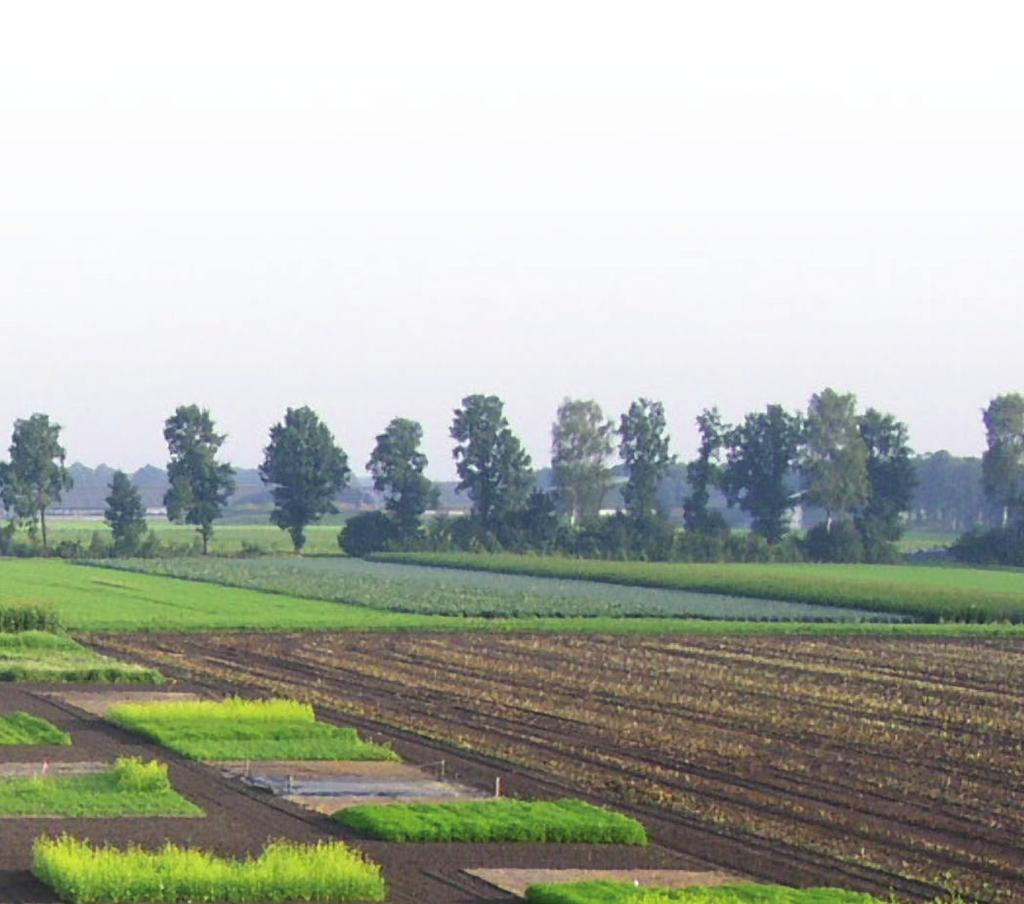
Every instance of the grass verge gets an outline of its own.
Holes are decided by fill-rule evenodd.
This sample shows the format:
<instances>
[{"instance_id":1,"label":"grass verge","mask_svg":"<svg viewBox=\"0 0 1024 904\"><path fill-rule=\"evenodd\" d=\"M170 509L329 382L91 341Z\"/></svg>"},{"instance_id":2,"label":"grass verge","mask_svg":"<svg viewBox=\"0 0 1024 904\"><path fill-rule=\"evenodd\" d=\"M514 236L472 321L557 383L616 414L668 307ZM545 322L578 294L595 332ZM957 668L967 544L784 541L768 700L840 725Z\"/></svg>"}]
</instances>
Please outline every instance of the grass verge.
<instances>
[{"instance_id":1,"label":"grass verge","mask_svg":"<svg viewBox=\"0 0 1024 904\"><path fill-rule=\"evenodd\" d=\"M48 683L77 682L113 682L159 684L164 680L157 670L123 663L96 653L66 636L34 631L11 634L0 634L0 681L14 681Z\"/></svg>"},{"instance_id":2,"label":"grass verge","mask_svg":"<svg viewBox=\"0 0 1024 904\"><path fill-rule=\"evenodd\" d=\"M585 882L560 885L534 885L527 890L526 901L530 904L884 904L879 899L866 894L831 888L798 889L774 885L735 885L678 889L649 889L621 883L601 882Z\"/></svg>"},{"instance_id":3,"label":"grass verge","mask_svg":"<svg viewBox=\"0 0 1024 904\"><path fill-rule=\"evenodd\" d=\"M378 561L591 581L789 601L910 615L932 621L989 622L1024 623L1024 574L1014 571L963 568L885 565L864 565L626 562L532 555L453 553L386 553L370 557Z\"/></svg>"},{"instance_id":4,"label":"grass verge","mask_svg":"<svg viewBox=\"0 0 1024 904\"><path fill-rule=\"evenodd\" d=\"M106 717L119 726L143 735L185 756L199 760L398 760L397 755L388 748L362 740L356 730L317 722L311 705L285 700L248 700L233 698L223 701L204 701L119 704L110 709Z\"/></svg>"},{"instance_id":5,"label":"grass verge","mask_svg":"<svg viewBox=\"0 0 1024 904\"><path fill-rule=\"evenodd\" d=\"M99 848L65 835L58 838L40 838L34 844L33 874L56 891L63 900L77 904L173 904L180 902L216 901L231 904L273 904L296 901L336 904L352 901L384 901L388 892L379 867L340 842L321 842L313 847L278 841L267 846L259 857L242 860L223 859L204 851L169 844L155 852L132 846L124 850L107 847Z\"/></svg>"},{"instance_id":6,"label":"grass verge","mask_svg":"<svg viewBox=\"0 0 1024 904\"><path fill-rule=\"evenodd\" d=\"M340 823L374 839L397 842L493 842L586 843L647 845L646 829L636 820L619 813L576 800L544 801L531 802L503 799L491 801L463 801L433 804L384 804L355 806L338 811L334 817Z\"/></svg>"},{"instance_id":7,"label":"grass verge","mask_svg":"<svg viewBox=\"0 0 1024 904\"><path fill-rule=\"evenodd\" d=\"M167 765L156 761L145 763L133 758L121 758L110 771L93 774L52 776L40 775L27 778L0 778L0 816L88 818L173 816L184 817L203 817L203 811L173 790L167 775Z\"/></svg>"},{"instance_id":8,"label":"grass verge","mask_svg":"<svg viewBox=\"0 0 1024 904\"><path fill-rule=\"evenodd\" d=\"M15 712L8 715L0 715L0 746L9 746L24 745L28 746L43 745L70 746L72 742L70 735L45 720L23 712Z\"/></svg>"}]
</instances>

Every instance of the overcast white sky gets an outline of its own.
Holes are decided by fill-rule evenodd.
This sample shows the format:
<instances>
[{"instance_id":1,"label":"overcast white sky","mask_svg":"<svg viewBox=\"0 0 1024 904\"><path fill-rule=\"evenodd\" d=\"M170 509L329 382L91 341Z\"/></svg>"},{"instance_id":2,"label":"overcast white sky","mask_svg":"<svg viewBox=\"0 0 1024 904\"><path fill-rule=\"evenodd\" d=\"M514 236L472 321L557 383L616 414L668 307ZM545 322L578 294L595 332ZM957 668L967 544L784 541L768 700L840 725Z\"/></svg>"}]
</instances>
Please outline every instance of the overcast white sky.
<instances>
[{"instance_id":1,"label":"overcast white sky","mask_svg":"<svg viewBox=\"0 0 1024 904\"><path fill-rule=\"evenodd\" d=\"M435 476L450 476L450 413L466 393L495 392L538 463L546 465L553 412L564 395L596 398L615 416L638 394L664 400L677 453L692 454L697 411L716 402L730 420L774 400L802 408L811 392L830 384L907 420L916 449L979 453L984 441L978 411L994 393L1024 388L1024 61L1019 3L915 2L483 2L52 2L0 1L0 449L14 418L43 410L63 424L70 459L130 467L166 461L161 422L177 404L195 401L212 409L236 465L257 464L269 425L290 405L310 404L324 416L360 472L377 433L396 414L422 420Z\"/></svg>"}]
</instances>

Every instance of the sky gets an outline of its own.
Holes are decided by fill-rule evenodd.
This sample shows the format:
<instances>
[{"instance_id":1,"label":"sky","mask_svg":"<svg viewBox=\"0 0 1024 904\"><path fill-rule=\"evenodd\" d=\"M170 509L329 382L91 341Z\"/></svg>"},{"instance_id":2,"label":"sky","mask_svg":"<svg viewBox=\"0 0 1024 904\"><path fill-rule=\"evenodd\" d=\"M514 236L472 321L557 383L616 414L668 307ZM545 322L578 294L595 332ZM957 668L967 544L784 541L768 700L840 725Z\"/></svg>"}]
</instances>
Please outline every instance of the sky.
<instances>
[{"instance_id":1,"label":"sky","mask_svg":"<svg viewBox=\"0 0 1024 904\"><path fill-rule=\"evenodd\" d=\"M538 466L548 464L553 413L564 396L594 398L615 418L639 395L665 403L675 453L688 458L696 447L695 415L716 403L729 421L771 402L804 409L811 393L830 385L907 421L916 450L979 454L984 444L980 410L994 394L1024 389L1024 57L1018 49L1024 12L1011 2L602 2L598 0L379 2L0 2L0 446L13 419L41 410L61 424L69 459L131 468L167 461L161 424L179 403L207 406L228 438L224 454L239 467L257 465L270 427L289 406L311 405L327 421L358 474L386 421L399 415L422 421L432 476L451 477L450 415L465 394L496 393Z\"/></svg>"}]
</instances>

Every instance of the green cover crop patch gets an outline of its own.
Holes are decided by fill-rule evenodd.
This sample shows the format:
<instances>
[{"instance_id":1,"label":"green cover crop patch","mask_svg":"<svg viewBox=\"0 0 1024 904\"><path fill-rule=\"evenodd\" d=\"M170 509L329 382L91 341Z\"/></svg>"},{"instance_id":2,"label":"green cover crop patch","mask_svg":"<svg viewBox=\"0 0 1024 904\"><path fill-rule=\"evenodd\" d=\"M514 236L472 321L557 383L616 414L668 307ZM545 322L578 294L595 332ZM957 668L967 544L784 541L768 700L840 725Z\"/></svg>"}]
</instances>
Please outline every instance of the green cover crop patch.
<instances>
[{"instance_id":1,"label":"green cover crop patch","mask_svg":"<svg viewBox=\"0 0 1024 904\"><path fill-rule=\"evenodd\" d=\"M53 888L63 900L77 904L182 904L186 902L226 902L230 904L273 904L298 901L332 904L353 901L385 901L388 891L379 867L340 842L322 842L310 846L278 841L267 846L259 857L242 860L223 859L207 852L168 844L155 852L136 847L125 849L97 847L67 836L38 839L34 846L33 874Z\"/></svg>"},{"instance_id":2,"label":"green cover crop patch","mask_svg":"<svg viewBox=\"0 0 1024 904\"><path fill-rule=\"evenodd\" d=\"M528 904L883 904L879 899L866 894L831 888L798 889L774 885L733 885L676 889L649 889L627 884L607 882L584 882L560 885L536 885L528 888L526 898Z\"/></svg>"},{"instance_id":3,"label":"green cover crop patch","mask_svg":"<svg viewBox=\"0 0 1024 904\"><path fill-rule=\"evenodd\" d=\"M27 631L19 633L0 634L0 681L50 682L115 682L157 684L163 681L162 676L153 669L122 663L94 652L67 636L35 631Z\"/></svg>"},{"instance_id":4,"label":"green cover crop patch","mask_svg":"<svg viewBox=\"0 0 1024 904\"><path fill-rule=\"evenodd\" d=\"M388 748L365 741L352 729L317 722L311 706L288 700L248 700L232 698L222 701L201 701L118 704L108 711L107 718L119 726L143 735L185 756L202 761L249 760L398 760L397 755Z\"/></svg>"},{"instance_id":5,"label":"green cover crop patch","mask_svg":"<svg viewBox=\"0 0 1024 904\"><path fill-rule=\"evenodd\" d=\"M491 801L465 801L431 804L379 804L355 806L338 811L333 818L344 825L372 838L396 842L491 842L586 843L647 845L647 834L641 823L620 813L577 800L542 801L532 802L502 799Z\"/></svg>"},{"instance_id":6,"label":"green cover crop patch","mask_svg":"<svg viewBox=\"0 0 1024 904\"><path fill-rule=\"evenodd\" d=\"M53 776L42 774L26 778L0 778L0 816L91 818L175 816L182 817L203 817L203 811L173 790L167 775L167 765L154 761L146 763L133 758L122 758L108 771L91 774Z\"/></svg>"},{"instance_id":7,"label":"green cover crop patch","mask_svg":"<svg viewBox=\"0 0 1024 904\"><path fill-rule=\"evenodd\" d=\"M72 742L70 735L45 720L23 712L16 712L6 715L0 715L0 746L29 745L47 745L70 746Z\"/></svg>"}]
</instances>

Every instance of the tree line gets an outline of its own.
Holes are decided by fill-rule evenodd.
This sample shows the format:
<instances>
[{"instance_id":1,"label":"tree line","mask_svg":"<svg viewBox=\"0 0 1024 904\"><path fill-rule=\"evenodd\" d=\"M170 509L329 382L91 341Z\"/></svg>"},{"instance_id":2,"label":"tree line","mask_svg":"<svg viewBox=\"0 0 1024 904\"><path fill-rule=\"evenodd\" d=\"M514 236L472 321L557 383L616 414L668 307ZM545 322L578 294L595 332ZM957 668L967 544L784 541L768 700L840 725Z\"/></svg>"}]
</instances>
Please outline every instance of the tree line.
<instances>
[{"instance_id":1,"label":"tree line","mask_svg":"<svg viewBox=\"0 0 1024 904\"><path fill-rule=\"evenodd\" d=\"M450 430L459 489L472 503L468 516L423 518L437 504L438 490L426 476L421 424L396 416L378 436L366 466L385 508L350 517L338 538L343 550L358 555L389 548L443 548L559 551L574 555L703 560L808 558L826 561L891 561L913 505L923 459L915 462L907 426L892 415L872 409L859 412L855 396L827 388L811 396L806 411L790 411L774 403L730 425L713 406L695 418L700 440L697 457L683 464L672 453L663 403L640 397L616 420L607 418L596 400L566 399L557 410L552 429L550 488L539 488L531 459L505 416L503 401L495 395L469 394L454 411ZM296 553L304 547L306 528L336 510L335 499L351 478L347 454L315 411L306 407L290 409L271 428L258 473L273 497L270 521L289 534ZM204 554L234 487L234 469L219 457L224 439L208 410L190 404L178 407L164 424L169 487L163 499L169 521L195 526ZM995 397L983 414L988 445L981 464L984 498L1003 513L1001 523L990 530L970 530L956 547L961 554L979 561L984 553L1024 544L1024 397L1015 394ZM7 538L18 521L48 550L46 512L71 485L58 425L43 413L15 422L8 462L0 463L0 497L11 516ZM153 544L139 492L120 470L111 477L105 518L113 534L115 555L145 553ZM685 469L682 532L669 522L660 488L681 463ZM713 493L750 518L750 533L735 533L711 502ZM810 507L823 512L821 521L802 537L794 533L794 511ZM620 489L622 504L614 514L603 517L601 505L612 485Z\"/></svg>"}]
</instances>

